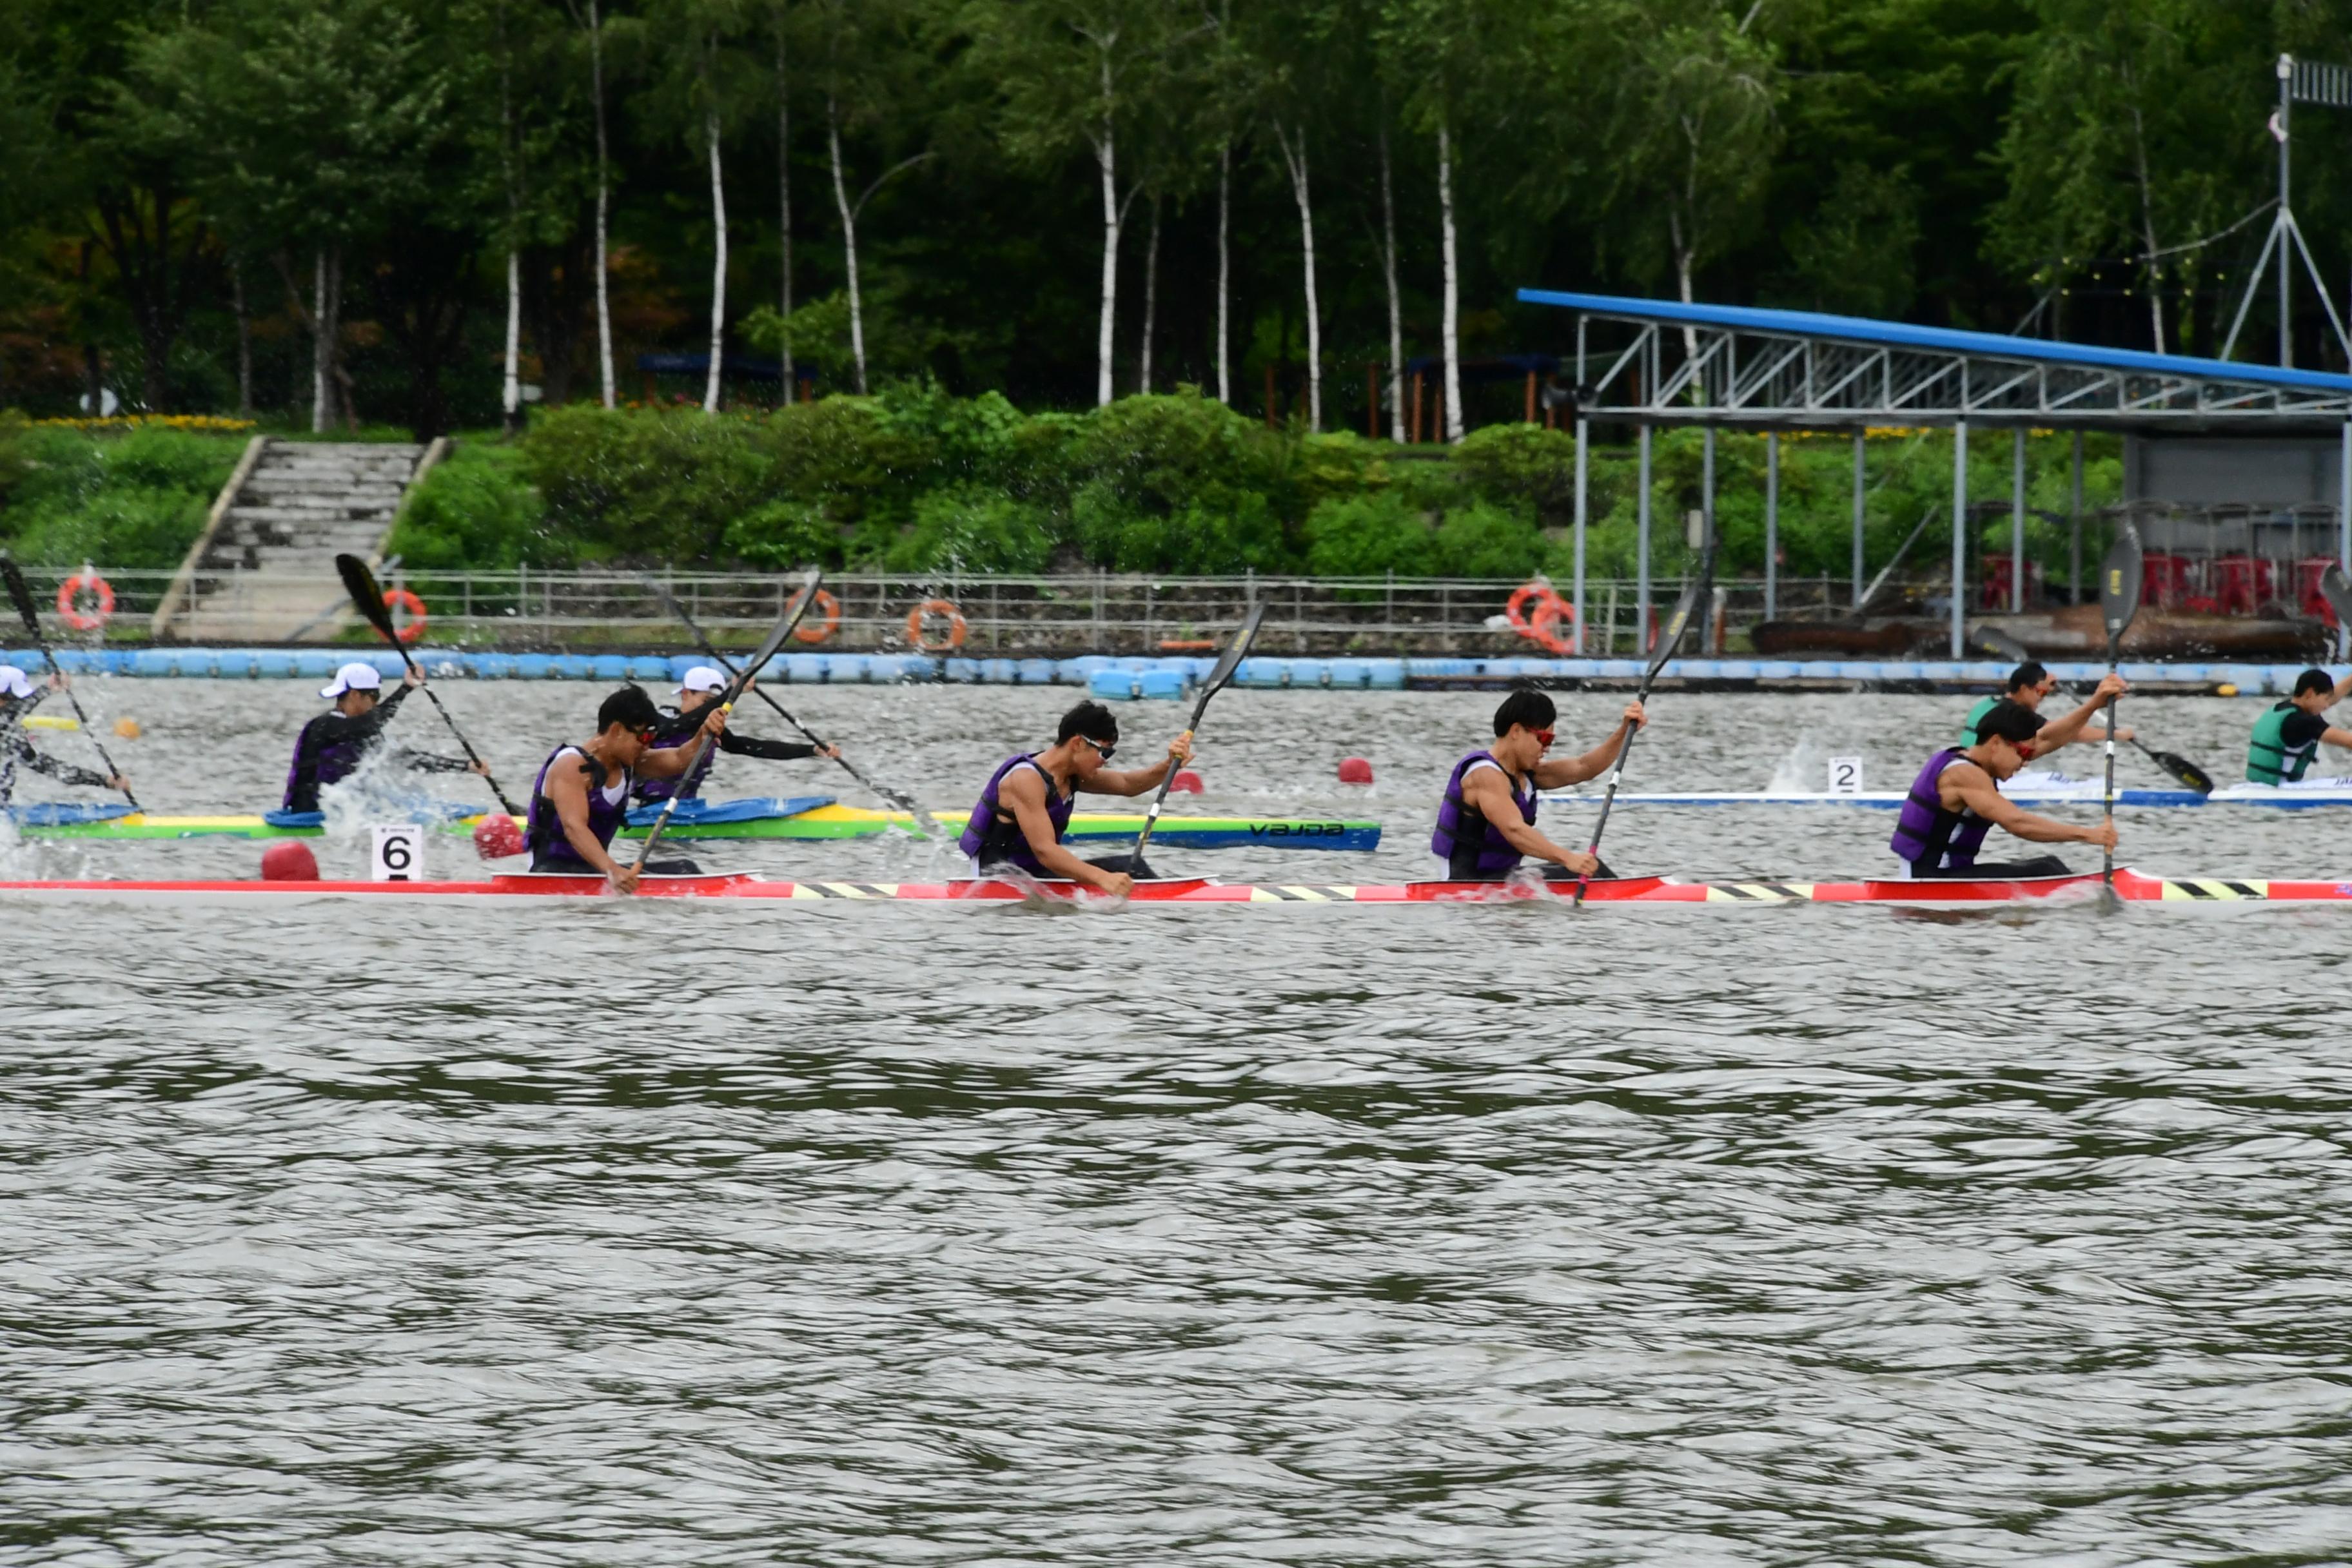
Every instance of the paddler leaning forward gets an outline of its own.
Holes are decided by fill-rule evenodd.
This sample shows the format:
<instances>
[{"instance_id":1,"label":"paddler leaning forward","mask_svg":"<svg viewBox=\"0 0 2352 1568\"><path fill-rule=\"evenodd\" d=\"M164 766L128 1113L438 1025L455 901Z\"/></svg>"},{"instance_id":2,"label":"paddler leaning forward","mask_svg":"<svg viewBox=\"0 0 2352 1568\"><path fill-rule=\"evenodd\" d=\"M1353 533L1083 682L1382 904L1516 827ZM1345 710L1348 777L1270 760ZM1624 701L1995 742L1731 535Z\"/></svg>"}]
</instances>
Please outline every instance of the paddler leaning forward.
<instances>
[{"instance_id":1,"label":"paddler leaning forward","mask_svg":"<svg viewBox=\"0 0 2352 1568\"><path fill-rule=\"evenodd\" d=\"M672 777L687 770L697 752L691 744L655 749L667 719L644 689L631 684L610 694L598 708L596 735L586 742L558 747L543 763L533 784L524 837L532 871L604 876L619 892L635 890L638 869L617 862L609 853L610 844L625 819L629 793L639 776ZM699 729L715 739L725 731L726 710L714 703ZM693 871L691 862L673 861L647 868L662 871Z\"/></svg>"},{"instance_id":2,"label":"paddler leaning forward","mask_svg":"<svg viewBox=\"0 0 2352 1568\"><path fill-rule=\"evenodd\" d=\"M2326 711L2352 691L2352 675L2338 682L2316 667L2300 673L2289 699L2276 703L2258 718L2250 735L2245 773L2249 782L2272 785L2302 782L2322 742L2352 750L2352 732L2328 723Z\"/></svg>"},{"instance_id":3,"label":"paddler leaning forward","mask_svg":"<svg viewBox=\"0 0 2352 1568\"><path fill-rule=\"evenodd\" d=\"M1998 826L2015 837L2036 843L2085 842L2112 851L2116 838L2112 821L2081 827L2028 812L2001 796L1999 783L2014 775L2034 752L2042 721L2020 703L1995 703L1979 721L1974 745L1947 747L1931 757L1910 787L1890 845L1912 878L1971 878L2003 879L2065 876L2072 868L2053 854L2005 863L1979 863L1976 857L1990 829ZM2101 684L2102 701L2124 689L2120 679L2111 674Z\"/></svg>"},{"instance_id":4,"label":"paddler leaning forward","mask_svg":"<svg viewBox=\"0 0 2352 1568\"><path fill-rule=\"evenodd\" d=\"M1078 792L1134 796L1157 789L1169 772L1192 758L1191 734L1182 732L1170 743L1166 757L1147 768L1115 772L1105 765L1115 753L1118 725L1108 709L1091 700L1079 703L1062 717L1054 746L1007 759L991 776L969 818L960 847L971 858L973 875L985 878L1013 869L1033 878L1076 880L1114 894L1127 893L1135 878L1150 879L1151 870L1130 856L1114 856L1084 860L1062 845Z\"/></svg>"},{"instance_id":5,"label":"paddler leaning forward","mask_svg":"<svg viewBox=\"0 0 2352 1568\"><path fill-rule=\"evenodd\" d=\"M1556 704L1544 692L1523 689L1507 695L1494 714L1495 742L1459 759L1448 780L1432 841L1432 852L1446 860L1449 881L1504 880L1528 857L1547 863L1546 879L1612 875L1592 854L1560 847L1535 829L1538 792L1584 782L1603 773L1621 751L1629 730L1647 723L1641 701L1628 703L1617 727L1599 744L1581 755L1547 761L1546 753L1555 739Z\"/></svg>"}]
</instances>

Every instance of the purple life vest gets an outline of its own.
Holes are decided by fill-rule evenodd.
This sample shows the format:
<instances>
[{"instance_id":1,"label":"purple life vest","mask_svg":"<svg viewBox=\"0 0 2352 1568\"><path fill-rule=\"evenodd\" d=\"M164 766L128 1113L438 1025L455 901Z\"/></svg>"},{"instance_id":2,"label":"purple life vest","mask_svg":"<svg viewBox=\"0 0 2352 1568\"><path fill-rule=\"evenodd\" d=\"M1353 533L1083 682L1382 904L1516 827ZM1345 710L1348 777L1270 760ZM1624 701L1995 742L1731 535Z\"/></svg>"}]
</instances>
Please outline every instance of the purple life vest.
<instances>
[{"instance_id":1,"label":"purple life vest","mask_svg":"<svg viewBox=\"0 0 2352 1568\"><path fill-rule=\"evenodd\" d=\"M579 857L564 831L558 810L544 791L549 772L569 753L590 769L587 826L601 846L608 847L625 820L632 771L624 769L617 784L598 787L597 767L578 746L566 745L551 753L536 774L528 808L525 843L532 857L531 869L594 875L602 874Z\"/></svg>"},{"instance_id":2,"label":"purple life vest","mask_svg":"<svg viewBox=\"0 0 2352 1568\"><path fill-rule=\"evenodd\" d=\"M1447 783L1431 844L1432 853L1447 860L1449 875L1459 880L1497 877L1519 866L1522 853L1464 796L1463 784L1472 766L1482 762L1493 763L1502 771L1522 821L1531 826L1537 819L1538 802L1531 780L1523 789L1486 750L1469 752L1457 763Z\"/></svg>"},{"instance_id":3,"label":"purple life vest","mask_svg":"<svg viewBox=\"0 0 2352 1568\"><path fill-rule=\"evenodd\" d=\"M1911 785L1889 845L1895 855L1922 871L1965 869L1974 865L1977 854L1992 824L1970 810L1953 811L1942 805L1938 787L1941 775L1953 762L1963 759L1963 749L1950 746L1932 756Z\"/></svg>"},{"instance_id":4,"label":"purple life vest","mask_svg":"<svg viewBox=\"0 0 2352 1568\"><path fill-rule=\"evenodd\" d=\"M357 724L332 710L309 721L298 736L281 803L282 811L319 811L319 792L321 787L340 782L355 773L378 741L379 728ZM317 741L313 736L322 729L344 731L334 739Z\"/></svg>"},{"instance_id":5,"label":"purple life vest","mask_svg":"<svg viewBox=\"0 0 2352 1568\"><path fill-rule=\"evenodd\" d=\"M1016 768L1025 764L1035 769L1045 781L1047 810L1057 845L1062 841L1073 812L1075 796L1064 796L1051 774L1036 763L1034 754L1022 754L1010 758L996 770L985 786L960 839L960 847L983 870L1000 865L1012 865L1040 878L1052 875L1036 859L1014 814L1000 806L999 791L1005 777Z\"/></svg>"}]
</instances>

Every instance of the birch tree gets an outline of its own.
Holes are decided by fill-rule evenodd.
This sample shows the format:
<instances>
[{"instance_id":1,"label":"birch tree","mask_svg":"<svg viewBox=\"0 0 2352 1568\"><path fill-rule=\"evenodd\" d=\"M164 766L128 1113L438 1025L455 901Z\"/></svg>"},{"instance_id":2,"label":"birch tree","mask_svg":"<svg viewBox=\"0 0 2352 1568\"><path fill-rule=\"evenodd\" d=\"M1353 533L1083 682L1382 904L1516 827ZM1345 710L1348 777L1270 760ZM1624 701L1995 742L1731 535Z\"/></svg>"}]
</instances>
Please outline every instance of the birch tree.
<instances>
[{"instance_id":1,"label":"birch tree","mask_svg":"<svg viewBox=\"0 0 2352 1568\"><path fill-rule=\"evenodd\" d=\"M914 75L913 20L909 8L895 0L822 0L819 19L828 162L837 216L843 236L844 266L854 384L861 395L868 390L864 293L858 249L858 225L867 204L888 181L931 160L932 150L918 146L889 162L851 199L852 184L844 152L844 132L863 133L884 143L884 159L891 157L891 132L903 133L919 123L906 107L924 89Z\"/></svg>"},{"instance_id":2,"label":"birch tree","mask_svg":"<svg viewBox=\"0 0 2352 1568\"><path fill-rule=\"evenodd\" d=\"M2241 215L2263 183L2270 148L2254 138L2216 136L2214 126L2260 124L2265 83L2252 72L2216 73L2212 59L2252 54L2263 41L2243 37L2243 18L2190 0L2042 0L2041 45L2021 63L2014 108L1999 153L2009 187L1992 216L1995 253L2045 289L2062 286L2104 258L2123 258L2137 276L2155 353L2172 352L2184 333L2168 330L2168 298L2189 313L2213 263L2196 242Z\"/></svg>"},{"instance_id":3,"label":"birch tree","mask_svg":"<svg viewBox=\"0 0 2352 1568\"><path fill-rule=\"evenodd\" d=\"M677 127L699 166L698 174L707 184L712 228L709 354L702 408L715 414L721 399L726 331L730 235L725 187L724 148L728 131L764 86L765 68L741 50L748 22L742 0L670 0L650 18L664 41L664 71L648 101L656 118Z\"/></svg>"},{"instance_id":4,"label":"birch tree","mask_svg":"<svg viewBox=\"0 0 2352 1568\"><path fill-rule=\"evenodd\" d=\"M601 401L605 408L614 408L616 401L609 289L609 239L611 169L605 63L605 26L600 0L564 0L567 11L587 41L591 77L591 100L595 151L593 270Z\"/></svg>"},{"instance_id":5,"label":"birch tree","mask_svg":"<svg viewBox=\"0 0 2352 1568\"><path fill-rule=\"evenodd\" d=\"M1256 69L1255 95L1273 141L1298 221L1310 431L1322 428L1322 313L1318 287L1312 180L1315 144L1332 130L1331 99L1340 85L1332 79L1333 69L1347 58L1341 40L1341 12L1327 0L1291 0L1279 5L1262 0L1244 33Z\"/></svg>"},{"instance_id":6,"label":"birch tree","mask_svg":"<svg viewBox=\"0 0 2352 1568\"><path fill-rule=\"evenodd\" d=\"M1181 10L1173 0L974 0L965 20L976 69L998 87L1003 140L1014 156L1039 167L1059 167L1074 150L1087 153L1099 201L1101 258L1097 342L1097 401L1105 405L1112 400L1120 240L1140 182L1121 164L1122 148L1144 136L1156 72L1170 68L1172 47L1202 27L1197 14Z\"/></svg>"}]
</instances>

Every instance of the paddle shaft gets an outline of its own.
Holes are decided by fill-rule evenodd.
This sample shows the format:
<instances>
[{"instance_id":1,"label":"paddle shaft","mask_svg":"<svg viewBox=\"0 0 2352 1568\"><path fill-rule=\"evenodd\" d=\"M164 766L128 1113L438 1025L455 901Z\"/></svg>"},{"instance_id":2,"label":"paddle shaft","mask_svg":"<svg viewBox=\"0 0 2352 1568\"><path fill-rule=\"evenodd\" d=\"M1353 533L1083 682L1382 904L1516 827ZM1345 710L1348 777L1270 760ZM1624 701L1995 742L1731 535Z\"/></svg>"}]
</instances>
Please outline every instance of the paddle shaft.
<instances>
[{"instance_id":1,"label":"paddle shaft","mask_svg":"<svg viewBox=\"0 0 2352 1568\"><path fill-rule=\"evenodd\" d=\"M367 563L356 555L344 553L336 556L336 565L354 606L402 659L406 669L418 677L420 687L478 773L484 778L502 810L510 817L520 816L469 740L436 693L425 683L423 673L392 624L382 589Z\"/></svg>"},{"instance_id":2,"label":"paddle shaft","mask_svg":"<svg viewBox=\"0 0 2352 1568\"><path fill-rule=\"evenodd\" d=\"M2107 729L2105 744L2104 822L2112 831L2115 802L2116 732L2118 723L2116 696L2110 696L2106 704ZM2115 870L2113 847L2103 846L2103 885L2112 894ZM2118 673L2117 637L2111 634L2108 640L2110 675Z\"/></svg>"},{"instance_id":3,"label":"paddle shaft","mask_svg":"<svg viewBox=\"0 0 2352 1568\"><path fill-rule=\"evenodd\" d=\"M927 835L939 832L940 825L910 796L877 784L844 756L835 754L831 757L864 788L891 805L910 814ZM732 675L740 677L741 670L716 647L665 588L662 593L673 614L708 656ZM754 689L772 710L823 752L831 752L830 744L787 710L763 689Z\"/></svg>"},{"instance_id":4,"label":"paddle shaft","mask_svg":"<svg viewBox=\"0 0 2352 1568\"><path fill-rule=\"evenodd\" d=\"M110 778L120 779L123 777L101 742L69 685L38 624L37 616L30 610L28 595L23 591L22 574L12 560L7 564L9 588L21 616L50 671L57 677L81 729L88 736ZM143 810L126 783L120 791L133 808Z\"/></svg>"},{"instance_id":5,"label":"paddle shaft","mask_svg":"<svg viewBox=\"0 0 2352 1568\"><path fill-rule=\"evenodd\" d=\"M1699 579L1690 585L1673 615L1670 634L1643 673L1633 700L1644 704L1655 681L1678 647L1700 599L1711 593L1713 557L1711 550L1704 561ZM1612 766L1587 853L1595 858L1618 792L1623 770L1640 726L1627 721L1626 731ZM1591 872L1580 873L1573 902L1580 909L1589 889Z\"/></svg>"},{"instance_id":6,"label":"paddle shaft","mask_svg":"<svg viewBox=\"0 0 2352 1568\"><path fill-rule=\"evenodd\" d=\"M656 845L665 831L681 796L681 792L674 790L665 801L662 808L647 833L638 856L632 868L633 872L643 873ZM715 738L706 728L700 735L692 756L678 776L682 781L699 764ZM718 705L720 715L731 715L735 699L730 694Z\"/></svg>"},{"instance_id":7,"label":"paddle shaft","mask_svg":"<svg viewBox=\"0 0 2352 1568\"><path fill-rule=\"evenodd\" d=\"M1197 700L1183 737L1194 737L1210 700L1229 682L1254 640L1265 611L1262 605L1252 608L1231 645L1218 661ZM1163 805L1173 786L1180 765L1172 756L1168 761L1167 771L1151 803L1130 855L1130 874L1137 874L1144 850L1153 834Z\"/></svg>"},{"instance_id":8,"label":"paddle shaft","mask_svg":"<svg viewBox=\"0 0 2352 1568\"><path fill-rule=\"evenodd\" d=\"M510 817L520 815L440 700L427 683L419 686L470 761L477 766L502 809ZM409 670L422 672L404 648L395 642L394 646Z\"/></svg>"}]
</instances>

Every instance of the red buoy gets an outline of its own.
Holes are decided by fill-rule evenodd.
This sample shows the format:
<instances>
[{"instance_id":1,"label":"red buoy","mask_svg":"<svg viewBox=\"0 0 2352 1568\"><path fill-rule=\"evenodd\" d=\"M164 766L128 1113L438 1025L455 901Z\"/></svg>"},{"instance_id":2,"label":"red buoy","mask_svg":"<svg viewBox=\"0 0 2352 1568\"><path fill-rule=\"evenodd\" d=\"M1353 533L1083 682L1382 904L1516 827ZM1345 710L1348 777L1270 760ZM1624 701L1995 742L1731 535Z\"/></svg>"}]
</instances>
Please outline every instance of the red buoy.
<instances>
[{"instance_id":1,"label":"red buoy","mask_svg":"<svg viewBox=\"0 0 2352 1568\"><path fill-rule=\"evenodd\" d=\"M1202 793L1203 784L1200 774L1189 769L1182 769L1176 773L1170 785L1171 793L1181 793L1196 795Z\"/></svg>"},{"instance_id":2,"label":"red buoy","mask_svg":"<svg viewBox=\"0 0 2352 1568\"><path fill-rule=\"evenodd\" d=\"M514 818L502 813L494 813L478 821L471 835L478 856L485 861L521 855L526 847L523 834Z\"/></svg>"},{"instance_id":3,"label":"red buoy","mask_svg":"<svg viewBox=\"0 0 2352 1568\"><path fill-rule=\"evenodd\" d=\"M275 842L266 848L261 858L261 879L267 881L318 881L320 875L315 856L308 844L299 840Z\"/></svg>"},{"instance_id":4,"label":"red buoy","mask_svg":"<svg viewBox=\"0 0 2352 1568\"><path fill-rule=\"evenodd\" d=\"M1372 766L1367 758L1349 757L1341 760L1338 771L1338 779L1341 784L1370 784L1373 783Z\"/></svg>"}]
</instances>

